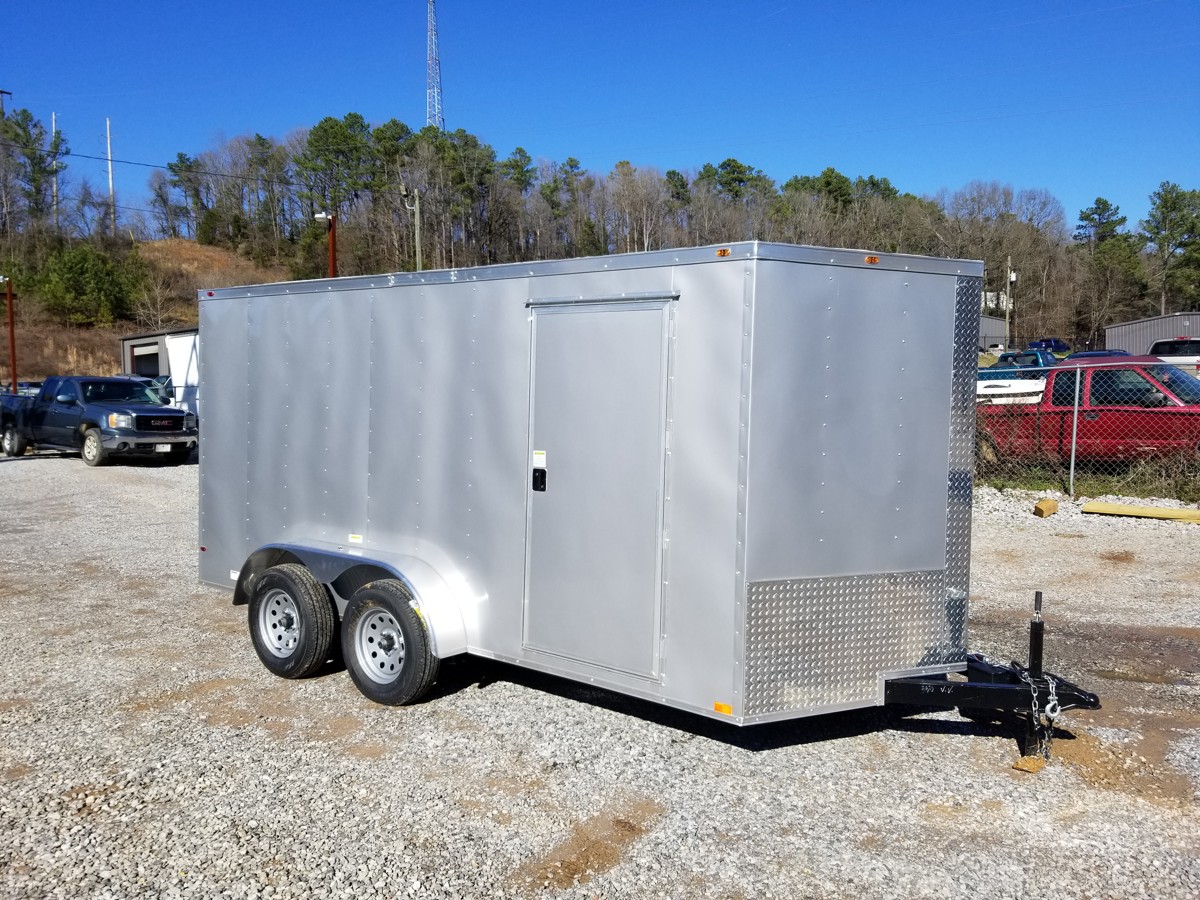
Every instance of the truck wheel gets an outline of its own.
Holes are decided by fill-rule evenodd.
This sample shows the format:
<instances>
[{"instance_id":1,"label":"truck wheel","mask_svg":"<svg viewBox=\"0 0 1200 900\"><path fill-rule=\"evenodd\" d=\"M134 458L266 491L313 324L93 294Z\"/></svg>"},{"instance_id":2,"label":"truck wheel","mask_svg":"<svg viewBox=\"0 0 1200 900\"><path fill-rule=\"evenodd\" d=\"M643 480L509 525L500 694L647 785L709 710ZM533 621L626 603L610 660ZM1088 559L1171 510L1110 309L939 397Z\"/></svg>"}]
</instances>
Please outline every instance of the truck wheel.
<instances>
[{"instance_id":1,"label":"truck wheel","mask_svg":"<svg viewBox=\"0 0 1200 900\"><path fill-rule=\"evenodd\" d=\"M412 604L411 594L399 581L381 580L363 586L351 597L343 619L341 637L343 657L352 680L365 697L383 705L404 705L421 697L436 678L439 662L432 653L424 620Z\"/></svg>"},{"instance_id":2,"label":"truck wheel","mask_svg":"<svg viewBox=\"0 0 1200 900\"><path fill-rule=\"evenodd\" d=\"M296 679L310 675L327 661L334 638L336 619L331 601L324 588L303 565L283 564L268 569L255 580L249 603L248 622L253 644L260 659L267 669L280 677Z\"/></svg>"},{"instance_id":3,"label":"truck wheel","mask_svg":"<svg viewBox=\"0 0 1200 900\"><path fill-rule=\"evenodd\" d=\"M6 455L10 457L19 457L24 455L28 446L26 439L17 432L15 426L10 424L4 429L3 436L3 449Z\"/></svg>"},{"instance_id":4,"label":"truck wheel","mask_svg":"<svg viewBox=\"0 0 1200 900\"><path fill-rule=\"evenodd\" d=\"M107 462L108 452L103 446L100 430L96 428L89 428L85 433L81 453L84 462L89 466L93 467L103 465Z\"/></svg>"}]
</instances>

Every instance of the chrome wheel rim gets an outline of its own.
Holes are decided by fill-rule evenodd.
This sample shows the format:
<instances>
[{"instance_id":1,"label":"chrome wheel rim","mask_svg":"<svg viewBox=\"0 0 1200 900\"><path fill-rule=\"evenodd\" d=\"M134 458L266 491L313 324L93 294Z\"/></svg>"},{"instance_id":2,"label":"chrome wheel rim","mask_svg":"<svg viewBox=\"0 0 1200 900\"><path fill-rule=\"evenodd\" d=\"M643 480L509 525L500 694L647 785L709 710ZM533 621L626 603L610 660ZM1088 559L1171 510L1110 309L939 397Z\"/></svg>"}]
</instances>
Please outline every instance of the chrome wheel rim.
<instances>
[{"instance_id":1,"label":"chrome wheel rim","mask_svg":"<svg viewBox=\"0 0 1200 900\"><path fill-rule=\"evenodd\" d=\"M98 456L99 441L90 431L85 437L82 453L88 459L93 459Z\"/></svg>"},{"instance_id":2,"label":"chrome wheel rim","mask_svg":"<svg viewBox=\"0 0 1200 900\"><path fill-rule=\"evenodd\" d=\"M288 593L280 589L271 589L264 598L259 610L258 631L263 644L271 654L278 658L287 658L294 652L299 642L300 630L300 615L296 602Z\"/></svg>"},{"instance_id":3,"label":"chrome wheel rim","mask_svg":"<svg viewBox=\"0 0 1200 900\"><path fill-rule=\"evenodd\" d=\"M357 626L354 643L359 668L373 681L379 684L389 684L398 678L403 667L405 655L405 644L403 634L395 617L385 610L374 610L361 618Z\"/></svg>"},{"instance_id":4,"label":"chrome wheel rim","mask_svg":"<svg viewBox=\"0 0 1200 900\"><path fill-rule=\"evenodd\" d=\"M2 446L3 452L9 455L13 455L13 448L14 444L13 437L13 431L11 427L4 430L2 438Z\"/></svg>"}]
</instances>

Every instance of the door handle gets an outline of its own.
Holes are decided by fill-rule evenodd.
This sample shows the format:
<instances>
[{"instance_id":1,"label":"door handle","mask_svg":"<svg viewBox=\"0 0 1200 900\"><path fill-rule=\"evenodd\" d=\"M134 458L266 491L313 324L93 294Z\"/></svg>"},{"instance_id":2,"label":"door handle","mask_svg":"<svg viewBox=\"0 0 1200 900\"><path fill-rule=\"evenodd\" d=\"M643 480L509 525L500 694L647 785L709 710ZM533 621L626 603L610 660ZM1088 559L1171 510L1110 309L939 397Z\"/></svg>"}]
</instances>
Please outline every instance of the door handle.
<instances>
[{"instance_id":1,"label":"door handle","mask_svg":"<svg viewBox=\"0 0 1200 900\"><path fill-rule=\"evenodd\" d=\"M547 469L541 467L532 469L532 490L536 492L545 492L547 481Z\"/></svg>"}]
</instances>

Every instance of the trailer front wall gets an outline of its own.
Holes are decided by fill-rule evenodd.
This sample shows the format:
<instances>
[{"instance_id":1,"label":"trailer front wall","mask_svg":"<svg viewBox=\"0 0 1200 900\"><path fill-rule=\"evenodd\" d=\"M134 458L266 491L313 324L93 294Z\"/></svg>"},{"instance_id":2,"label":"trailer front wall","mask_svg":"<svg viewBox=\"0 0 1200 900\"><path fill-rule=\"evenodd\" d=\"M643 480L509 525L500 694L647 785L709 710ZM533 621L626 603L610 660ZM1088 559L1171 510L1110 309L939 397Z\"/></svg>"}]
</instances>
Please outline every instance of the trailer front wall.
<instances>
[{"instance_id":1,"label":"trailer front wall","mask_svg":"<svg viewBox=\"0 0 1200 900\"><path fill-rule=\"evenodd\" d=\"M803 267L768 261L760 265L755 287L746 516L745 715L751 717L878 702L883 673L941 671L962 661L966 581L958 576L969 551L969 456L965 468L968 516L950 515L962 505L954 448L970 441L972 411L953 399L974 388L957 373L973 371L978 310L960 292L956 275L831 266ZM864 346L858 338L869 333L887 336Z\"/></svg>"}]
</instances>

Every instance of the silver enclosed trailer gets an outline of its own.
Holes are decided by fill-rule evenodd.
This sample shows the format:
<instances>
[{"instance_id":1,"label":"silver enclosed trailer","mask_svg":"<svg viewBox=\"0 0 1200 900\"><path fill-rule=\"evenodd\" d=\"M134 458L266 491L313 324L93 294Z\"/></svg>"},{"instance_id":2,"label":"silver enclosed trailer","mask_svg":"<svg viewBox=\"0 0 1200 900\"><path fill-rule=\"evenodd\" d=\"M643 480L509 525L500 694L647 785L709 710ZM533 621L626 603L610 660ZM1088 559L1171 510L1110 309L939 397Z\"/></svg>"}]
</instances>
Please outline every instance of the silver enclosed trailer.
<instances>
[{"instance_id":1,"label":"silver enclosed trailer","mask_svg":"<svg viewBox=\"0 0 1200 900\"><path fill-rule=\"evenodd\" d=\"M471 652L741 724L882 704L891 680L965 670L976 363L982 264L973 262L753 242L675 251L201 291L201 389L206 405L200 464L200 577L250 604L250 629L259 657L277 675L307 675L325 662L339 629L348 670L365 695L389 704L413 700L431 682L440 659Z\"/></svg>"}]
</instances>

